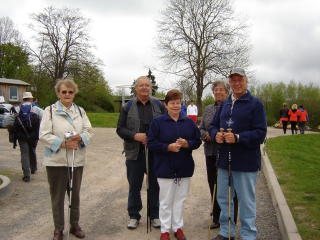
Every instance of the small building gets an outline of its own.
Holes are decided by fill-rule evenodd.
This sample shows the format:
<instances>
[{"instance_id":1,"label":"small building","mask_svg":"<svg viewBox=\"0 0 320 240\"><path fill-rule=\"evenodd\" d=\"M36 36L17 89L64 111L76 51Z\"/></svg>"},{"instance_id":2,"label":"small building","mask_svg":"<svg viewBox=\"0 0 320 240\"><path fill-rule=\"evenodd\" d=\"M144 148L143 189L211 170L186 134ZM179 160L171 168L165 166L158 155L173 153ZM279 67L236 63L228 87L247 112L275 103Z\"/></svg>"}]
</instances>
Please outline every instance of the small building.
<instances>
[{"instance_id":1,"label":"small building","mask_svg":"<svg viewBox=\"0 0 320 240\"><path fill-rule=\"evenodd\" d=\"M16 104L22 102L22 97L23 93L27 91L27 88L31 85L21 80L13 79L0 78L0 96L3 96L5 102L13 104Z\"/></svg>"}]
</instances>

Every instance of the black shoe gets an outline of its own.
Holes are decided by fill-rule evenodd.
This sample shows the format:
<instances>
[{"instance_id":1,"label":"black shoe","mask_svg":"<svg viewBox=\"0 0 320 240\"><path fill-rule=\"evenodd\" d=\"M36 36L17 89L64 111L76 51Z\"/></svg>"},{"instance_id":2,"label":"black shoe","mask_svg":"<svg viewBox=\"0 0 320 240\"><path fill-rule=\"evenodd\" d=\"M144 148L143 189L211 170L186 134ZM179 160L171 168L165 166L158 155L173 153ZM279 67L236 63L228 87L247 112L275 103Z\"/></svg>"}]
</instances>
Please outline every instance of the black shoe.
<instances>
[{"instance_id":1,"label":"black shoe","mask_svg":"<svg viewBox=\"0 0 320 240\"><path fill-rule=\"evenodd\" d=\"M216 229L220 227L220 224L215 222L214 222L210 225L210 229Z\"/></svg>"},{"instance_id":2,"label":"black shoe","mask_svg":"<svg viewBox=\"0 0 320 240\"><path fill-rule=\"evenodd\" d=\"M21 179L25 182L30 182L30 176L25 176Z\"/></svg>"}]
</instances>

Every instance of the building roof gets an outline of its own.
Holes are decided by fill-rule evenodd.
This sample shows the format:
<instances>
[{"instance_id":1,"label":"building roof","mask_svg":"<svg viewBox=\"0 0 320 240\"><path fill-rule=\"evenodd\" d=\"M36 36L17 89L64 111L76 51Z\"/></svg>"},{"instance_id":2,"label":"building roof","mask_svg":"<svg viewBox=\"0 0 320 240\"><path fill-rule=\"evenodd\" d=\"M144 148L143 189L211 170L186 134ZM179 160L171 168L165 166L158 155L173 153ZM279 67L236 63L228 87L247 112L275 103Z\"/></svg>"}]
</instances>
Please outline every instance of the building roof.
<instances>
[{"instance_id":1,"label":"building roof","mask_svg":"<svg viewBox=\"0 0 320 240\"><path fill-rule=\"evenodd\" d=\"M0 78L0 84L2 83L9 84L18 85L22 85L29 86L30 84L25 82L21 80L13 79Z\"/></svg>"}]
</instances>

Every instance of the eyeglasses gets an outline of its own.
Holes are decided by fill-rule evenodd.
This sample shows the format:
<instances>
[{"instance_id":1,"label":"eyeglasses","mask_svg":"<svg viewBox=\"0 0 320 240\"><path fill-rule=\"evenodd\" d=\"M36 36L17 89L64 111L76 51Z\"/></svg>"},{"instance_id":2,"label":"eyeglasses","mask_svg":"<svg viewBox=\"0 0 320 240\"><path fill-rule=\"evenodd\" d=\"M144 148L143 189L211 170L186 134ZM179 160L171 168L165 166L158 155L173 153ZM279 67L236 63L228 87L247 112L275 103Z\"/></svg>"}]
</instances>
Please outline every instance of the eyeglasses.
<instances>
[{"instance_id":1,"label":"eyeglasses","mask_svg":"<svg viewBox=\"0 0 320 240\"><path fill-rule=\"evenodd\" d=\"M65 90L61 91L61 94L66 95L68 93L70 95L71 95L75 92L71 91L68 91Z\"/></svg>"}]
</instances>

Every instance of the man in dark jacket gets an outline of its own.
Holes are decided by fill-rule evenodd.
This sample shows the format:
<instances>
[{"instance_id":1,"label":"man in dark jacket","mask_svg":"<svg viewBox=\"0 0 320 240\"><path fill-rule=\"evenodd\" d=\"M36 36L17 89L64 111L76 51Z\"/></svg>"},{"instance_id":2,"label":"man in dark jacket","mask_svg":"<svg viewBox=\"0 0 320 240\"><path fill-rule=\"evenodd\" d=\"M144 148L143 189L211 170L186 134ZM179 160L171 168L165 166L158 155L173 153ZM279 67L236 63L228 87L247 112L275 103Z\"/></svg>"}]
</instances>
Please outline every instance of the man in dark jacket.
<instances>
[{"instance_id":1,"label":"man in dark jacket","mask_svg":"<svg viewBox=\"0 0 320 240\"><path fill-rule=\"evenodd\" d=\"M39 137L39 132L40 122L43 114L43 110L36 106L32 106L33 97L31 92L23 92L23 103L19 106L14 107L10 110L16 115L13 127L14 141L13 146L15 149L17 141L18 141L20 148L22 169L23 171L23 176L22 180L25 182L30 182L30 171L33 175L37 170L37 161L36 150L37 144ZM22 116L25 115L26 117L25 122Z\"/></svg>"},{"instance_id":2,"label":"man in dark jacket","mask_svg":"<svg viewBox=\"0 0 320 240\"><path fill-rule=\"evenodd\" d=\"M230 71L229 79L229 83L233 93L224 101L217 115L213 120L210 132L212 139L215 139L217 143L221 144L218 161L217 198L221 209L220 220L220 230L219 235L213 239L216 240L235 239L235 224L233 221L233 212L228 215L228 209L233 209L233 196L235 191L238 197L240 212L240 217L241 227L240 231L241 239L252 240L256 240L257 230L255 225L256 215L256 205L255 190L257 174L261 167L261 163L260 144L265 140L267 127L265 111L262 102L257 98L253 97L247 89L247 78L245 72L242 68L236 68ZM224 132L220 131L220 127L224 129Z\"/></svg>"},{"instance_id":3,"label":"man in dark jacket","mask_svg":"<svg viewBox=\"0 0 320 240\"><path fill-rule=\"evenodd\" d=\"M135 82L135 90L136 96L124 105L121 110L117 127L117 133L124 141L124 151L126 159L127 175L129 186L128 206L127 208L130 219L127 226L129 229L133 229L137 228L141 216L139 212L142 208L141 194L140 194L144 177L144 173L147 171L146 166L146 155L145 153L147 141L147 132L151 121L156 117L160 115L164 112L164 108L160 101L150 96L151 90L151 83L149 78L145 76L141 76ZM159 187L151 167L152 163L152 157L150 152L149 155L148 164L149 172L149 191L150 217L152 226L158 228L160 227L159 214Z\"/></svg>"}]
</instances>

